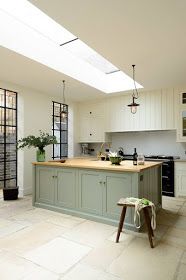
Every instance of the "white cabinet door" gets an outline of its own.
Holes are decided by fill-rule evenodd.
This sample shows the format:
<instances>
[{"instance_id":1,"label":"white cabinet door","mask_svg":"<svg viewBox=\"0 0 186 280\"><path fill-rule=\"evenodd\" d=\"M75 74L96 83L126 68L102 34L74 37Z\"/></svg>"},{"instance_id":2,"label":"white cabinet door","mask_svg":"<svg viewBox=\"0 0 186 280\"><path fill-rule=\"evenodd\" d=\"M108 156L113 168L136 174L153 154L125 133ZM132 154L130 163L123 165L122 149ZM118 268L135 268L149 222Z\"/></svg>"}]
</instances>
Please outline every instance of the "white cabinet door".
<instances>
[{"instance_id":1,"label":"white cabinet door","mask_svg":"<svg viewBox=\"0 0 186 280\"><path fill-rule=\"evenodd\" d=\"M184 90L183 90L177 94L178 107L177 112L177 123L178 121L177 130L177 142L186 142L186 94Z\"/></svg>"},{"instance_id":2,"label":"white cabinet door","mask_svg":"<svg viewBox=\"0 0 186 280\"><path fill-rule=\"evenodd\" d=\"M176 197L181 196L186 196L186 162L175 162L175 195Z\"/></svg>"},{"instance_id":3,"label":"white cabinet door","mask_svg":"<svg viewBox=\"0 0 186 280\"><path fill-rule=\"evenodd\" d=\"M87 104L83 104L79 106L79 142L104 142L105 140L105 107L104 103L99 103Z\"/></svg>"}]
</instances>

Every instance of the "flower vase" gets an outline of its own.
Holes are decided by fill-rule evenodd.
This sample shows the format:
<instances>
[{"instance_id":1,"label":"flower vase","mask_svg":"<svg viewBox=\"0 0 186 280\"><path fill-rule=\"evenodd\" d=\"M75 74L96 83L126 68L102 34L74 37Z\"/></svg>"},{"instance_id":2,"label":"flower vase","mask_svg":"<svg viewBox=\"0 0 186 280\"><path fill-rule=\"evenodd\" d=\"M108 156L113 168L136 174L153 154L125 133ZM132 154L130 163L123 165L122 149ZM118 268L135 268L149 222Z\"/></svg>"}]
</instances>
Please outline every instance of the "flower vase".
<instances>
[{"instance_id":1,"label":"flower vase","mask_svg":"<svg viewBox=\"0 0 186 280\"><path fill-rule=\"evenodd\" d=\"M38 149L36 155L36 157L38 162L44 162L45 160L45 150L44 149L42 150Z\"/></svg>"}]
</instances>

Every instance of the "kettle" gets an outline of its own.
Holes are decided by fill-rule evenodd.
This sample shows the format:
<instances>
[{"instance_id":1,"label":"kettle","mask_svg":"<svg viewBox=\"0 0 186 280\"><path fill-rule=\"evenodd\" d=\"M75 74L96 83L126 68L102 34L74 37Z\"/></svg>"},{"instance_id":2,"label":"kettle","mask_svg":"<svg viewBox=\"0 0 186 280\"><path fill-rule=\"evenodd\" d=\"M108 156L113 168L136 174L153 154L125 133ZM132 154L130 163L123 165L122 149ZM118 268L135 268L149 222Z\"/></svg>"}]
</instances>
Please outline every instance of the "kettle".
<instances>
[{"instance_id":1,"label":"kettle","mask_svg":"<svg viewBox=\"0 0 186 280\"><path fill-rule=\"evenodd\" d=\"M124 157L124 151L122 147L119 147L118 151L118 155L122 157Z\"/></svg>"}]
</instances>

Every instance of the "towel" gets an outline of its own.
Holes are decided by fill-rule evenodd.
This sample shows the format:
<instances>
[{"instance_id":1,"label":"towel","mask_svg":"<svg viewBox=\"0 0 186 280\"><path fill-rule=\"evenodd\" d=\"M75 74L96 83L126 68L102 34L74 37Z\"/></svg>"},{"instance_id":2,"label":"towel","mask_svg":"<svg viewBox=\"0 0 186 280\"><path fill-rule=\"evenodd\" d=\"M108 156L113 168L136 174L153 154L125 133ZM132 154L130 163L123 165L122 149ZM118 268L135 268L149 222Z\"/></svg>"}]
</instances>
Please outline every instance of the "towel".
<instances>
[{"instance_id":1,"label":"towel","mask_svg":"<svg viewBox=\"0 0 186 280\"><path fill-rule=\"evenodd\" d=\"M150 206L151 208L152 215L151 220L151 226L154 231L156 228L156 216L155 207L154 203L144 198L141 199L132 197L129 197L125 199L125 202L129 204L135 205L134 219L134 223L137 229L141 227L140 212L144 207Z\"/></svg>"}]
</instances>

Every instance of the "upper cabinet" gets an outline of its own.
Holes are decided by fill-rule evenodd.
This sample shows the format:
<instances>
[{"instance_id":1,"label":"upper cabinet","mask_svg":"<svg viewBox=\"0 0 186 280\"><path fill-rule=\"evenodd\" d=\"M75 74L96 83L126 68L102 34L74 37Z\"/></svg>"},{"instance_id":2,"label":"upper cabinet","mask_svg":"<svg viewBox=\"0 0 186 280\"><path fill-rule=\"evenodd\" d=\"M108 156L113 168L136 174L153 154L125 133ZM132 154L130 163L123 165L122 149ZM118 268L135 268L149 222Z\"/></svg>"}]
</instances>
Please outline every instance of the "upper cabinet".
<instances>
[{"instance_id":1,"label":"upper cabinet","mask_svg":"<svg viewBox=\"0 0 186 280\"><path fill-rule=\"evenodd\" d=\"M140 105L136 114L132 114L129 107L127 105L131 103L132 99L131 94L109 97L95 103L83 103L79 104L79 142L101 142L110 141L107 138L109 132L121 132L134 131L167 130L176 129L176 99L174 89L166 89L163 90L141 93L137 101ZM185 116L186 114L186 102L185 104ZM185 97L185 103L186 101L186 95Z\"/></svg>"},{"instance_id":2,"label":"upper cabinet","mask_svg":"<svg viewBox=\"0 0 186 280\"><path fill-rule=\"evenodd\" d=\"M177 142L186 142L186 92L182 91L178 93L178 95L177 118L178 122L177 135Z\"/></svg>"},{"instance_id":3,"label":"upper cabinet","mask_svg":"<svg viewBox=\"0 0 186 280\"><path fill-rule=\"evenodd\" d=\"M93 103L89 102L91 103L85 103L79 104L78 110L79 130L79 142L89 142L87 143L94 142L92 143L99 142L103 142L108 141L107 136L105 132L105 104L102 102L97 103Z\"/></svg>"},{"instance_id":4,"label":"upper cabinet","mask_svg":"<svg viewBox=\"0 0 186 280\"><path fill-rule=\"evenodd\" d=\"M106 104L106 131L109 132L137 131L156 130L166 130L175 129L174 97L174 93L173 90L162 90L144 93L141 93L139 98L137 101L140 105L137 110L137 114L131 114L130 109L127 105L130 104L132 100L131 95L125 95L117 97L108 98Z\"/></svg>"}]
</instances>

